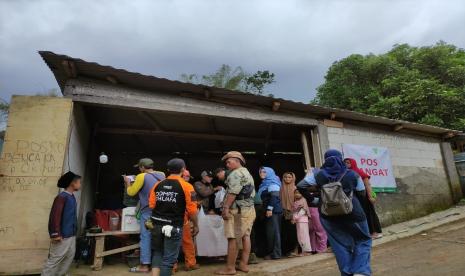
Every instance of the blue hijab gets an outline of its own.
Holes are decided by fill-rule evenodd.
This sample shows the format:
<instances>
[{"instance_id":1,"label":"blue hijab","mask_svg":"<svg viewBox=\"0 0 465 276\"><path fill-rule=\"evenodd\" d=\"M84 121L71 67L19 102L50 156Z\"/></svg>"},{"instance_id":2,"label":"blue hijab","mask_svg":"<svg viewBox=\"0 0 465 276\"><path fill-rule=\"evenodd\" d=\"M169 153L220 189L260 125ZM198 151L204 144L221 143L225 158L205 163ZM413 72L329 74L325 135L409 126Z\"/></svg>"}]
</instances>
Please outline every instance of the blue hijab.
<instances>
[{"instance_id":1,"label":"blue hijab","mask_svg":"<svg viewBox=\"0 0 465 276\"><path fill-rule=\"evenodd\" d=\"M342 153L340 151L333 149L329 149L331 150L326 151L325 156L324 154L325 161L322 167L321 166L321 171L326 178L331 182L339 181L343 174L347 171L347 167L343 161Z\"/></svg>"},{"instance_id":2,"label":"blue hijab","mask_svg":"<svg viewBox=\"0 0 465 276\"><path fill-rule=\"evenodd\" d=\"M259 187L258 193L259 199L261 196L262 192L266 191L271 192L279 192L281 187L281 182L279 178L273 169L268 167L264 167L260 168L260 171L265 169L266 175L265 179L262 180L262 182Z\"/></svg>"}]
</instances>

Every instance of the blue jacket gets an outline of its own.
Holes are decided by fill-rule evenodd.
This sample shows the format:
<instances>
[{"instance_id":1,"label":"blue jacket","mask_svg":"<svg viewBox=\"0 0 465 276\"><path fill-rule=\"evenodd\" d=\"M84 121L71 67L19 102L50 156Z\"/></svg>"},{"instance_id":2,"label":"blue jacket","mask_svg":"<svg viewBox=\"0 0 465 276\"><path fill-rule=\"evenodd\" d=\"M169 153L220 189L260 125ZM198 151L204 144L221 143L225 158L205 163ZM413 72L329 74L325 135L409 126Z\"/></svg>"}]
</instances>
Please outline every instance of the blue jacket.
<instances>
[{"instance_id":1,"label":"blue jacket","mask_svg":"<svg viewBox=\"0 0 465 276\"><path fill-rule=\"evenodd\" d=\"M275 191L271 192L266 191L262 191L261 198L263 202L263 206L268 210L272 210L273 214L281 214L284 212L283 211L280 198L280 193Z\"/></svg>"},{"instance_id":2,"label":"blue jacket","mask_svg":"<svg viewBox=\"0 0 465 276\"><path fill-rule=\"evenodd\" d=\"M53 203L49 219L49 234L51 238L60 237L64 238L68 238L76 235L77 231L77 203L74 195L64 191L57 195Z\"/></svg>"}]
</instances>

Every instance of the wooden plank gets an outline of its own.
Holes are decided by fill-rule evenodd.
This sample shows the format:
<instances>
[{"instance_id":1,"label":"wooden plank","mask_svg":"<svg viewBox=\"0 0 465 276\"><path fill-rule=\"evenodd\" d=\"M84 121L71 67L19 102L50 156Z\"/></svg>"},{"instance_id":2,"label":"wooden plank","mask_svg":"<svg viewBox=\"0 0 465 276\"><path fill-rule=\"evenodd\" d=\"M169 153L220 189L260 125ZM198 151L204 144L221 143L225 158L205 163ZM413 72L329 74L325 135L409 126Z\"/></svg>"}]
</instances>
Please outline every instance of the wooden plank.
<instances>
[{"instance_id":1,"label":"wooden plank","mask_svg":"<svg viewBox=\"0 0 465 276\"><path fill-rule=\"evenodd\" d=\"M138 111L139 116L140 116L150 125L156 130L159 131L163 131L165 130L155 118L146 111ZM170 141L176 147L177 151L181 151L181 152L185 151L184 147L174 139L171 139Z\"/></svg>"},{"instance_id":2,"label":"wooden plank","mask_svg":"<svg viewBox=\"0 0 465 276\"><path fill-rule=\"evenodd\" d=\"M395 125L393 129L395 132L402 130L404 127L402 124L397 124L399 125Z\"/></svg>"},{"instance_id":3,"label":"wooden plank","mask_svg":"<svg viewBox=\"0 0 465 276\"><path fill-rule=\"evenodd\" d=\"M343 122L341 122L333 120L324 119L323 122L324 125L328 127L341 128L343 128Z\"/></svg>"},{"instance_id":4,"label":"wooden plank","mask_svg":"<svg viewBox=\"0 0 465 276\"><path fill-rule=\"evenodd\" d=\"M320 138L321 137L319 132L318 129L319 128L315 128L309 133L311 133L311 137L312 143L313 152L314 156L315 164L312 164L316 167L320 167L322 164L322 150Z\"/></svg>"},{"instance_id":5,"label":"wooden plank","mask_svg":"<svg viewBox=\"0 0 465 276\"><path fill-rule=\"evenodd\" d=\"M128 235L140 234L140 231L105 231L101 233L87 233L86 236L91 237L108 236Z\"/></svg>"},{"instance_id":6,"label":"wooden plank","mask_svg":"<svg viewBox=\"0 0 465 276\"><path fill-rule=\"evenodd\" d=\"M8 123L3 151L0 157L0 183L0 257L1 272L5 274L19 274L27 272L40 272L47 257L50 243L48 232L48 218L53 200L59 191L56 185L58 179L63 172L63 166L68 140L72 103L70 99L58 97L28 96L13 96L11 104Z\"/></svg>"},{"instance_id":7,"label":"wooden plank","mask_svg":"<svg viewBox=\"0 0 465 276\"><path fill-rule=\"evenodd\" d=\"M168 131L145 129L123 128L100 127L98 131L102 133L118 134L131 135L136 134L157 136L178 137L192 139L203 139L210 140L227 141L240 142L262 144L266 143L266 138L257 138L225 135L215 134L196 133L180 132ZM295 141L289 140L270 140L269 143L292 143Z\"/></svg>"},{"instance_id":8,"label":"wooden plank","mask_svg":"<svg viewBox=\"0 0 465 276\"><path fill-rule=\"evenodd\" d=\"M96 253L97 257L102 257L119 253L131 250L136 249L140 247L140 246L139 242L138 244L135 244L123 247L110 250L102 252L102 253L97 254Z\"/></svg>"},{"instance_id":9,"label":"wooden plank","mask_svg":"<svg viewBox=\"0 0 465 276\"><path fill-rule=\"evenodd\" d=\"M273 101L272 106L272 111L277 112L279 110L281 103L278 101Z\"/></svg>"},{"instance_id":10,"label":"wooden plank","mask_svg":"<svg viewBox=\"0 0 465 276\"><path fill-rule=\"evenodd\" d=\"M310 155L308 146L308 140L307 135L305 131L302 131L301 136L303 151L304 155L305 163L306 170L309 170L311 167Z\"/></svg>"},{"instance_id":11,"label":"wooden plank","mask_svg":"<svg viewBox=\"0 0 465 276\"><path fill-rule=\"evenodd\" d=\"M103 257L100 256L104 251L105 237L103 236L98 236L100 237L95 237L95 248L94 259L92 267L93 270L101 270L103 265Z\"/></svg>"}]
</instances>

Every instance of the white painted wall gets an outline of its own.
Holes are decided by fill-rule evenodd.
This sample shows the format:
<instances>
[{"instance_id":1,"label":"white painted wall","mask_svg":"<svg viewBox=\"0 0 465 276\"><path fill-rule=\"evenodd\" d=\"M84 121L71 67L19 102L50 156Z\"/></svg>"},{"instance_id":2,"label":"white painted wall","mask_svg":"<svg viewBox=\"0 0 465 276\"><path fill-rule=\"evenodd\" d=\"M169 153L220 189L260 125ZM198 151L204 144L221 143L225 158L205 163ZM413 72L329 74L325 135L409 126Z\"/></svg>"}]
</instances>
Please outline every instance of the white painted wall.
<instances>
[{"instance_id":1,"label":"white painted wall","mask_svg":"<svg viewBox=\"0 0 465 276\"><path fill-rule=\"evenodd\" d=\"M400 166L409 166L427 168L444 168L440 146L440 142L438 139L384 131L376 130L348 125L343 128L328 128L328 132L330 148L342 149L342 144L354 144L380 146L388 148L389 150L393 167Z\"/></svg>"},{"instance_id":2,"label":"white painted wall","mask_svg":"<svg viewBox=\"0 0 465 276\"><path fill-rule=\"evenodd\" d=\"M376 206L382 225L388 225L428 214L432 212L450 207L453 203L451 188L443 160L439 139L400 133L350 125L344 125L344 128L327 127L329 147L341 150L344 143L388 147L398 188L396 193L379 193Z\"/></svg>"},{"instance_id":3,"label":"white painted wall","mask_svg":"<svg viewBox=\"0 0 465 276\"><path fill-rule=\"evenodd\" d=\"M90 136L90 128L87 123L82 107L75 103L73 110L69 143L65 157L64 170L65 172L70 170L77 174L82 176L82 186L81 191L76 192L75 195L78 205L78 215L79 227L84 225L86 212L90 210L92 206L93 194L92 195L94 189L91 184L91 174L87 173L86 170L88 158L88 151Z\"/></svg>"}]
</instances>

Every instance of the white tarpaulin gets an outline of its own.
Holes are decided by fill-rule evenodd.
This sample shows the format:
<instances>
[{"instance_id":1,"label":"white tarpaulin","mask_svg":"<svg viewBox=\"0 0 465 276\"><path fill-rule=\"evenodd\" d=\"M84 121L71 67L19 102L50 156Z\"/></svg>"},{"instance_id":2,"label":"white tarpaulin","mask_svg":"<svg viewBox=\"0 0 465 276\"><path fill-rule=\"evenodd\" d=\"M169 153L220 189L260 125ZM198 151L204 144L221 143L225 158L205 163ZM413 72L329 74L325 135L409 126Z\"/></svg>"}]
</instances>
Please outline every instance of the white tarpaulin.
<instances>
[{"instance_id":1,"label":"white tarpaulin","mask_svg":"<svg viewBox=\"0 0 465 276\"><path fill-rule=\"evenodd\" d=\"M392 192L396 190L396 184L391 161L388 149L383 147L351 144L343 144L343 148L344 158L352 158L356 160L358 167L371 176L370 177L370 182L375 191Z\"/></svg>"},{"instance_id":2,"label":"white tarpaulin","mask_svg":"<svg viewBox=\"0 0 465 276\"><path fill-rule=\"evenodd\" d=\"M224 233L224 225L223 218L218 215L205 215L203 209L200 209L198 216L199 232L196 238L196 242L197 256L212 257L223 256L227 255L227 240Z\"/></svg>"}]
</instances>

